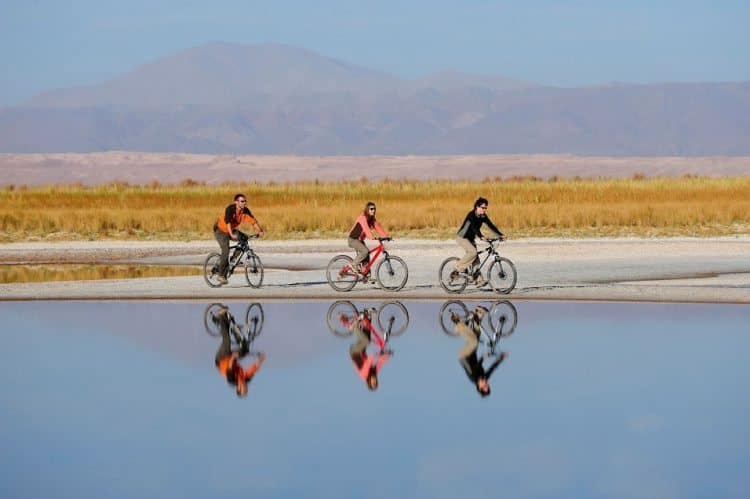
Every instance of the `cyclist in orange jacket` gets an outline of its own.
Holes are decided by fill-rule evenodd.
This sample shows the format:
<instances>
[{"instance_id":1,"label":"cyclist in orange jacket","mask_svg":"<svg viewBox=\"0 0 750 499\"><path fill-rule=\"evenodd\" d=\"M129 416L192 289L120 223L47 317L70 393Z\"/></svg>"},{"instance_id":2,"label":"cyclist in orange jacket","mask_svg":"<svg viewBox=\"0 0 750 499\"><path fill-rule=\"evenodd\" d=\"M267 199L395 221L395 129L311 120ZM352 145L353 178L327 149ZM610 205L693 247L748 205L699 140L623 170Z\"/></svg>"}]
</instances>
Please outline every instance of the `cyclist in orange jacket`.
<instances>
[{"instance_id":1,"label":"cyclist in orange jacket","mask_svg":"<svg viewBox=\"0 0 750 499\"><path fill-rule=\"evenodd\" d=\"M363 213L358 216L353 226L350 230L348 240L348 246L355 250L357 253L353 263L356 269L361 271L369 262L369 248L362 242L366 239L376 239L373 233L373 229L383 238L389 237L388 233L383 228L376 219L376 205L372 202L368 202L365 206Z\"/></svg>"},{"instance_id":2,"label":"cyclist in orange jacket","mask_svg":"<svg viewBox=\"0 0 750 499\"><path fill-rule=\"evenodd\" d=\"M253 378L262 365L265 359L265 355L260 353L256 362L246 368L241 365L240 360L249 353L249 347L242 337L233 331L232 332L240 346L239 350L233 351L231 346L230 331L230 321L228 309L224 306L212 319L219 327L222 338L222 342L215 356L215 364L220 373L224 376L228 383L235 386L235 390L238 397L243 397L247 395L248 391L248 384Z\"/></svg>"},{"instance_id":3,"label":"cyclist in orange jacket","mask_svg":"<svg viewBox=\"0 0 750 499\"><path fill-rule=\"evenodd\" d=\"M227 274L229 255L229 248L230 240L236 240L240 237L242 233L236 229L241 223L246 222L254 225L259 237L263 237L264 231L247 206L247 197L240 193L235 195L233 204L228 205L225 209L223 214L219 216L213 228L215 237L220 247L221 251L220 261L217 280L220 285L227 284Z\"/></svg>"}]
</instances>

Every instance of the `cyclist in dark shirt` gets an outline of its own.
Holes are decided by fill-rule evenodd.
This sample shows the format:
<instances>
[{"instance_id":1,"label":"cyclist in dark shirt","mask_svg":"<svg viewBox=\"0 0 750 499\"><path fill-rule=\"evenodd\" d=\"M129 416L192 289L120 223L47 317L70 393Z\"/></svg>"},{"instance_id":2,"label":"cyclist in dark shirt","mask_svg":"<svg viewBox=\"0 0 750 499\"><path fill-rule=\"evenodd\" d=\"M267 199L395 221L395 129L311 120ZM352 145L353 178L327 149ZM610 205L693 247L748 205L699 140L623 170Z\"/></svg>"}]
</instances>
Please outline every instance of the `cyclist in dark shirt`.
<instances>
[{"instance_id":1,"label":"cyclist in dark shirt","mask_svg":"<svg viewBox=\"0 0 750 499\"><path fill-rule=\"evenodd\" d=\"M457 234L457 242L465 252L464 256L457 261L455 270L456 274L478 263L478 254L475 240L478 238L483 241L487 241L481 231L481 226L484 224L500 238L503 239L504 235L492 222L486 214L488 207L488 200L480 196L475 202L473 210L467 214ZM475 281L478 287L483 287L486 283L478 268L475 268L472 277Z\"/></svg>"},{"instance_id":2,"label":"cyclist in dark shirt","mask_svg":"<svg viewBox=\"0 0 750 499\"><path fill-rule=\"evenodd\" d=\"M259 237L263 237L264 231L247 206L247 199L245 195L240 193L235 195L233 204L228 205L225 209L223 214L219 216L213 228L215 237L221 249L220 261L217 280L220 285L227 284L227 274L229 255L229 248L230 240L236 240L243 235L240 231L235 229L242 223L245 222L252 224L258 233Z\"/></svg>"}]
</instances>

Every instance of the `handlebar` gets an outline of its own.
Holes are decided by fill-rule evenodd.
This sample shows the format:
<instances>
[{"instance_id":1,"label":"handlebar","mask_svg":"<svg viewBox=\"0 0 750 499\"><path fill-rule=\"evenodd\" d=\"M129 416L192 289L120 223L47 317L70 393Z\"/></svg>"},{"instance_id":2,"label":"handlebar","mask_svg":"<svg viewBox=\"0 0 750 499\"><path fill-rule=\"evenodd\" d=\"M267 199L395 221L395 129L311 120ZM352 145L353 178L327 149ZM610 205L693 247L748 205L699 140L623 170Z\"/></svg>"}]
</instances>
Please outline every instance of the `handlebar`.
<instances>
[{"instance_id":1,"label":"handlebar","mask_svg":"<svg viewBox=\"0 0 750 499\"><path fill-rule=\"evenodd\" d=\"M375 239L382 243L383 242L389 241L393 241L394 240L390 237L385 237L383 238L379 237Z\"/></svg>"}]
</instances>

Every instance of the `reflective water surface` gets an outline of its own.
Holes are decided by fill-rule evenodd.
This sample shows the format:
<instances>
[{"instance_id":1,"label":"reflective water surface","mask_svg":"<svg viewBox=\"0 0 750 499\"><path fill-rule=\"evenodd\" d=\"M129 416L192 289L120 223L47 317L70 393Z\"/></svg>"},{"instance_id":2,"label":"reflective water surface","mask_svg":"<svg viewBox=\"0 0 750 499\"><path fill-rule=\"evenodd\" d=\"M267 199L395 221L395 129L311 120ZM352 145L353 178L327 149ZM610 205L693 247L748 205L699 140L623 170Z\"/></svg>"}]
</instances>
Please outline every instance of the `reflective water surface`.
<instances>
[{"instance_id":1,"label":"reflective water surface","mask_svg":"<svg viewBox=\"0 0 750 499\"><path fill-rule=\"evenodd\" d=\"M0 498L62 497L306 497L750 497L749 368L748 364L750 307L726 305L496 302L350 302L281 303L131 302L0 302L0 374Z\"/></svg>"}]
</instances>

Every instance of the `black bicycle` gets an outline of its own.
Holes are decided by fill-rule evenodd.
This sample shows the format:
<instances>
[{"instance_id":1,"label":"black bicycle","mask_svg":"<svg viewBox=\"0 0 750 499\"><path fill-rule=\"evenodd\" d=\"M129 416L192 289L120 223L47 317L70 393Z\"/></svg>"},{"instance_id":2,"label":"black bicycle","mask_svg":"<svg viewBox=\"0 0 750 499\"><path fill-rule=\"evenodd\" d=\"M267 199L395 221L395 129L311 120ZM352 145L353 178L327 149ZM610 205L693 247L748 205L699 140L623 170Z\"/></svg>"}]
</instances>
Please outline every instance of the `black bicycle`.
<instances>
[{"instance_id":1,"label":"black bicycle","mask_svg":"<svg viewBox=\"0 0 750 499\"><path fill-rule=\"evenodd\" d=\"M466 288L471 279L475 277L477 270L481 276L482 268L489 262L486 281L497 293L508 294L513 290L517 281L517 274L515 266L511 260L500 255L497 250L497 245L505 239L499 238L487 239L487 247L479 251L477 255L481 261L478 266L471 266L463 271L457 271L455 267L459 257L450 257L443 261L439 269L439 281L442 288L449 293L460 293ZM480 257L485 253L484 260Z\"/></svg>"},{"instance_id":2,"label":"black bicycle","mask_svg":"<svg viewBox=\"0 0 750 499\"><path fill-rule=\"evenodd\" d=\"M446 335L457 336L455 326L457 322L466 322L479 319L480 340L485 342L490 348L490 353L494 354L496 346L500 339L510 336L516 329L518 321L518 314L514 305L508 300L495 302L490 306L482 305L488 311L482 318L476 317L476 308L472 312L462 300L449 300L442 305L439 314L441 328Z\"/></svg>"},{"instance_id":3,"label":"black bicycle","mask_svg":"<svg viewBox=\"0 0 750 499\"><path fill-rule=\"evenodd\" d=\"M247 282L252 288L258 288L262 285L264 274L264 268L260 259L250 246L249 239L259 237L256 233L250 236L238 231L238 240L234 245L230 245L230 254L228 265L226 279L230 277L238 266L244 266L245 274ZM210 287L218 287L222 284L218 280L220 276L219 271L219 266L221 258L220 253L211 253L206 259L204 265L204 279Z\"/></svg>"},{"instance_id":4,"label":"black bicycle","mask_svg":"<svg viewBox=\"0 0 750 499\"><path fill-rule=\"evenodd\" d=\"M249 304L245 312L245 320L244 324L238 324L226 305L221 303L212 303L207 306L204 312L204 326L206 331L210 336L217 337L221 336L218 317L224 312L229 320L231 330L250 344L261 332L264 321L264 313L261 304L256 302Z\"/></svg>"}]
</instances>

